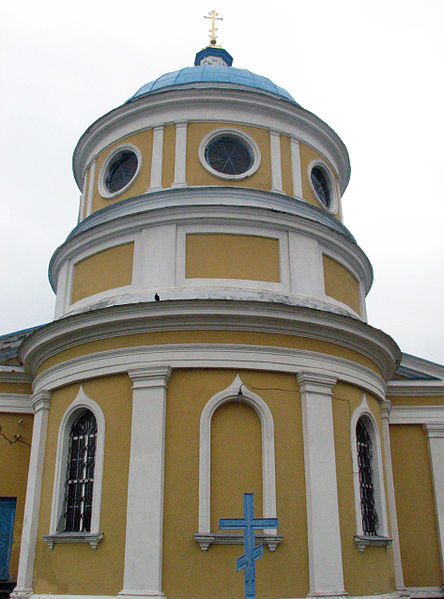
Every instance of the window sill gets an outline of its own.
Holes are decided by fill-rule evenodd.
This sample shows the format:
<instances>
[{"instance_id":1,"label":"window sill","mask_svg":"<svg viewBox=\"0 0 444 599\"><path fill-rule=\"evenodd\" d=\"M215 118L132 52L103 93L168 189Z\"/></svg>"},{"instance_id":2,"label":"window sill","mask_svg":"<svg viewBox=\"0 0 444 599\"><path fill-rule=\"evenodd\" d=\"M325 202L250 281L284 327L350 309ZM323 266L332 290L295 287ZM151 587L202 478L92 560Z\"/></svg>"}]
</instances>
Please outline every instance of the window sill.
<instances>
[{"instance_id":1,"label":"window sill","mask_svg":"<svg viewBox=\"0 0 444 599\"><path fill-rule=\"evenodd\" d=\"M202 551L207 551L210 545L215 544L237 544L241 545L244 541L244 537L242 533L217 532L205 533L198 533L194 533L194 539L199 545ZM268 548L272 553L276 548L283 540L283 535L263 534L255 533L255 541L260 544L261 543L266 544Z\"/></svg>"},{"instance_id":2,"label":"window sill","mask_svg":"<svg viewBox=\"0 0 444 599\"><path fill-rule=\"evenodd\" d=\"M89 543L92 549L96 550L97 546L104 536L102 532L96 533L76 532L67 532L65 533L59 533L44 535L43 538L48 544L50 549L53 549L55 543Z\"/></svg>"},{"instance_id":3,"label":"window sill","mask_svg":"<svg viewBox=\"0 0 444 599\"><path fill-rule=\"evenodd\" d=\"M380 536L362 535L355 535L354 540L358 548L359 552L363 552L367 547L372 546L372 547L385 546L386 551L388 551L389 547L392 542L392 538Z\"/></svg>"}]
</instances>

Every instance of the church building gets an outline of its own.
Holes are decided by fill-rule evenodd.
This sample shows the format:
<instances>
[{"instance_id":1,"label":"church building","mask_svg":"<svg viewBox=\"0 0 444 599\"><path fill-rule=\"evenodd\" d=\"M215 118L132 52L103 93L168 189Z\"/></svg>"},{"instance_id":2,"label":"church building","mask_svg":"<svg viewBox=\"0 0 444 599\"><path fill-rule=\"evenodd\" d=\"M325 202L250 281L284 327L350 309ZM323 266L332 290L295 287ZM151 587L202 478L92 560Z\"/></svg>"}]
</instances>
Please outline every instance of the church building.
<instances>
[{"instance_id":1,"label":"church building","mask_svg":"<svg viewBox=\"0 0 444 599\"><path fill-rule=\"evenodd\" d=\"M341 201L350 177L349 156L341 138L320 118L300 106L288 92L264 76L232 66L233 58L212 36L211 44L196 54L194 65L163 75L141 87L128 101L95 121L80 138L73 155L74 177L81 191L78 223L50 259L49 278L57 299L52 323L0 336L0 590L15 599L163 599L243 599L245 574L236 571L236 560L243 552L243 532L219 528L219 518L242 518L244 493L252 493L257 518L278 518L279 528L256 529L256 542L263 545L263 557L256 561L256 590L259 599L432 598L444 597L444 367L401 352L393 338L366 321L366 296L374 279L371 263L342 221Z\"/></svg>"}]
</instances>

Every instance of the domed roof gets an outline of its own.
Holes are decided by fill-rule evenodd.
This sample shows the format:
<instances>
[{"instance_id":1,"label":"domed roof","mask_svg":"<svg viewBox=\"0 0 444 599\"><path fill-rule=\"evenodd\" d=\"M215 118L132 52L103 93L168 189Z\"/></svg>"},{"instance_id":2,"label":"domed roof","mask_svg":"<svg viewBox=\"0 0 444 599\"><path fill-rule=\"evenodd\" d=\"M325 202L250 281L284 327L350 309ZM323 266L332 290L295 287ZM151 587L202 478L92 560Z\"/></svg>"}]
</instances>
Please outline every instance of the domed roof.
<instances>
[{"instance_id":1,"label":"domed roof","mask_svg":"<svg viewBox=\"0 0 444 599\"><path fill-rule=\"evenodd\" d=\"M192 67L187 67L165 74L141 87L127 102L131 102L145 95L168 88L185 85L204 83L218 83L253 88L257 91L263 92L277 96L298 105L289 93L284 89L276 85L269 79L263 76L255 74L248 70L225 66L210 65L206 64Z\"/></svg>"}]
</instances>

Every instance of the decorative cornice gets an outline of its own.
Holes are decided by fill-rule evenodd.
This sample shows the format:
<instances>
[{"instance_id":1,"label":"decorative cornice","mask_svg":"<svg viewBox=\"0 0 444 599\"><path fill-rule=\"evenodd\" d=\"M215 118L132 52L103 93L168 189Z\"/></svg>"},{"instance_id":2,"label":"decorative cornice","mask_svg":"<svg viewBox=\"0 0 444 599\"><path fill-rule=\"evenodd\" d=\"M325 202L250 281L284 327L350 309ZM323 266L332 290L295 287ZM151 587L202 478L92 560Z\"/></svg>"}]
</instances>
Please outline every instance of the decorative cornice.
<instances>
[{"instance_id":1,"label":"decorative cornice","mask_svg":"<svg viewBox=\"0 0 444 599\"><path fill-rule=\"evenodd\" d=\"M405 381L393 380L388 382L387 387L387 397L412 396L424 397L437 396L444 396L444 381L415 381L411 380Z\"/></svg>"},{"instance_id":2,"label":"decorative cornice","mask_svg":"<svg viewBox=\"0 0 444 599\"><path fill-rule=\"evenodd\" d=\"M430 425L434 424L438 426L438 429L444 422L444 405L417 406L392 406L389 419L390 424L425 424Z\"/></svg>"},{"instance_id":3,"label":"decorative cornice","mask_svg":"<svg viewBox=\"0 0 444 599\"><path fill-rule=\"evenodd\" d=\"M50 404L51 392L42 388L41 390L35 392L31 397L32 406L35 414L36 413L41 410L49 410Z\"/></svg>"},{"instance_id":4,"label":"decorative cornice","mask_svg":"<svg viewBox=\"0 0 444 599\"><path fill-rule=\"evenodd\" d=\"M128 374L133 383L132 389L137 389L159 387L166 387L172 371L171 367L167 366L157 366L153 367L145 367L129 370Z\"/></svg>"},{"instance_id":5,"label":"decorative cornice","mask_svg":"<svg viewBox=\"0 0 444 599\"><path fill-rule=\"evenodd\" d=\"M166 372L165 363L171 368L223 368L265 370L279 372L299 373L309 371L321 377L331 377L331 381L337 379L353 384L369 391L382 401L384 397L384 383L381 377L368 368L346 359L330 355L305 350L257 345L219 344L163 344L154 346L142 346L117 349L77 357L52 367L37 376L34 383L35 389L54 389L77 381L141 369L148 363Z\"/></svg>"},{"instance_id":6,"label":"decorative cornice","mask_svg":"<svg viewBox=\"0 0 444 599\"><path fill-rule=\"evenodd\" d=\"M161 91L143 96L133 102L122 105L103 116L91 125L78 142L73 157L73 170L78 185L81 190L85 168L107 146L137 131L161 125L166 122L202 120L202 114L206 115L206 120L248 124L275 130L295 137L304 143L318 148L334 166L343 193L348 183L350 175L350 164L347 150L339 136L325 123L315 115L292 103L252 89L252 88L219 83L199 84L199 91L194 86L177 88Z\"/></svg>"},{"instance_id":7,"label":"decorative cornice","mask_svg":"<svg viewBox=\"0 0 444 599\"><path fill-rule=\"evenodd\" d=\"M444 419L440 422L426 422L424 425L428 438L444 438Z\"/></svg>"},{"instance_id":8,"label":"decorative cornice","mask_svg":"<svg viewBox=\"0 0 444 599\"><path fill-rule=\"evenodd\" d=\"M23 366L15 365L0 365L0 383L32 383L32 379L31 375L26 372Z\"/></svg>"},{"instance_id":9,"label":"decorative cornice","mask_svg":"<svg viewBox=\"0 0 444 599\"><path fill-rule=\"evenodd\" d=\"M331 397L333 386L337 383L337 378L329 375L311 372L303 371L296 376L302 393L314 393Z\"/></svg>"},{"instance_id":10,"label":"decorative cornice","mask_svg":"<svg viewBox=\"0 0 444 599\"><path fill-rule=\"evenodd\" d=\"M82 543L88 543L94 551L96 550L98 545L104 536L102 532L96 533L87 533L81 532L77 533L70 532L66 533L62 533L48 534L43 536L43 538L48 544L50 549L54 549L54 544L63 543L63 544Z\"/></svg>"},{"instance_id":11,"label":"decorative cornice","mask_svg":"<svg viewBox=\"0 0 444 599\"><path fill-rule=\"evenodd\" d=\"M34 373L44 361L61 351L90 341L122 335L159 331L196 330L224 330L272 333L311 338L336 344L356 351L369 359L380 368L385 380L391 377L400 357L399 348L388 335L354 318L303 307L233 300L190 300L186 301L141 303L134 305L116 306L70 316L51 323L37 330L26 339L20 350L20 355L27 368Z\"/></svg>"},{"instance_id":12,"label":"decorative cornice","mask_svg":"<svg viewBox=\"0 0 444 599\"><path fill-rule=\"evenodd\" d=\"M31 395L26 394L6 393L0 393L0 412L5 413L34 413L33 406L31 400Z\"/></svg>"},{"instance_id":13,"label":"decorative cornice","mask_svg":"<svg viewBox=\"0 0 444 599\"><path fill-rule=\"evenodd\" d=\"M367 547L372 547L384 546L387 552L393 540L392 538L376 536L356 535L354 538L356 544L358 548L359 552L363 552Z\"/></svg>"}]
</instances>

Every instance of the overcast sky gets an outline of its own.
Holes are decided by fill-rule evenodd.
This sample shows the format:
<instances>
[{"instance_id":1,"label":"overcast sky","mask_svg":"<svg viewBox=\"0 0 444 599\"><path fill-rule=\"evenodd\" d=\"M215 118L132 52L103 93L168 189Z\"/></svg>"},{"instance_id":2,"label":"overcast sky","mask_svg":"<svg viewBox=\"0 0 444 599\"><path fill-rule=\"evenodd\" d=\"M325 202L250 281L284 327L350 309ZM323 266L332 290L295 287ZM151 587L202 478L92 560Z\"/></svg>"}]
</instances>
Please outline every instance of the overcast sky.
<instances>
[{"instance_id":1,"label":"overcast sky","mask_svg":"<svg viewBox=\"0 0 444 599\"><path fill-rule=\"evenodd\" d=\"M219 42L234 56L234 65L266 76L289 91L298 103L328 123L348 146L352 168L351 181L343 199L344 221L374 266L375 280L367 299L369 323L393 336L403 351L444 364L444 278L443 274L444 170L444 101L443 74L444 44L444 3L440 0L299 0L267 2L225 0L218 6L199 0L190 2L137 0L15 1L1 0L1 139L2 216L0 220L2 289L0 296L0 335L47 322L53 317L54 297L47 279L47 265L54 249L62 243L76 222L79 196L71 171L72 152L79 137L92 122L127 99L145 83L166 72L193 64L195 53L208 43L209 22L202 17L214 8L224 19L219 25Z\"/></svg>"}]
</instances>

